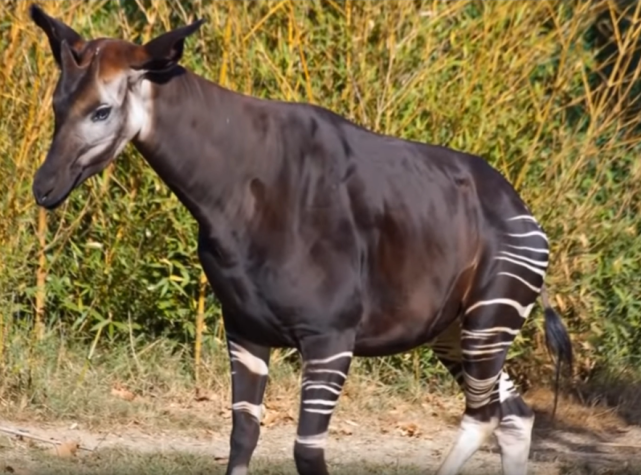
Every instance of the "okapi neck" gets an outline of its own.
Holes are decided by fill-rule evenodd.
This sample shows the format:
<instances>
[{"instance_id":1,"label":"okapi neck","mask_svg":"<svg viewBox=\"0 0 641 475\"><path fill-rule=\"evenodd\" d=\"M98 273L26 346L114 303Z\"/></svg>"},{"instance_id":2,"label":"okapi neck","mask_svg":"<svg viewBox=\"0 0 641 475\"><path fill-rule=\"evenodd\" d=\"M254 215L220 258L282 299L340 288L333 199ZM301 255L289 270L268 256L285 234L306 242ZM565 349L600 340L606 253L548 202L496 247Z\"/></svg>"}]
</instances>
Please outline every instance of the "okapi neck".
<instances>
[{"instance_id":1,"label":"okapi neck","mask_svg":"<svg viewBox=\"0 0 641 475\"><path fill-rule=\"evenodd\" d=\"M254 132L255 122L251 112L260 100L231 91L181 68L181 70L167 77L150 79L149 98L149 126L145 137L136 137L133 143L149 164L201 224L211 219L213 208L226 215L243 214L250 182L257 179L266 186L273 180L261 157L266 151L265 141Z\"/></svg>"}]
</instances>

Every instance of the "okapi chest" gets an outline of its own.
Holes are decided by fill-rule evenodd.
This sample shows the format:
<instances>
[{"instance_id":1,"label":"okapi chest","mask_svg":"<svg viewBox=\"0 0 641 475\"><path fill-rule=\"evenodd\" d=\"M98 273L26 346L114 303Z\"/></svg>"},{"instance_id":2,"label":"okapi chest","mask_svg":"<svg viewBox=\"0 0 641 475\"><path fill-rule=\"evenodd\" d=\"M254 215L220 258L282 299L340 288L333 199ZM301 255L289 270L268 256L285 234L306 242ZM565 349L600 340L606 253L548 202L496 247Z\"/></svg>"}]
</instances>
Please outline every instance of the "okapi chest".
<instances>
[{"instance_id":1,"label":"okapi chest","mask_svg":"<svg viewBox=\"0 0 641 475\"><path fill-rule=\"evenodd\" d=\"M32 19L45 33L61 73L53 100L55 131L47 157L34 177L33 192L37 203L49 209L57 207L87 178L102 171L130 141L199 223L198 256L212 288L221 303L232 371L233 426L227 475L245 475L259 436L261 408L272 347L298 348L304 362L300 409L294 456L300 474L327 474L324 451L328 427L353 357L389 355L428 344L465 392L466 406L459 435L437 475L455 475L492 432L497 436L505 475L526 475L533 416L503 368L507 352L540 295L545 309L546 337L559 362L572 360L571 344L564 326L549 304L544 284L549 252L546 234L511 185L482 158L446 148L377 134L321 107L257 99L227 90L180 66L185 39L200 27L202 20L166 33L141 46L117 38L88 40L35 5L30 10Z\"/></svg>"}]
</instances>

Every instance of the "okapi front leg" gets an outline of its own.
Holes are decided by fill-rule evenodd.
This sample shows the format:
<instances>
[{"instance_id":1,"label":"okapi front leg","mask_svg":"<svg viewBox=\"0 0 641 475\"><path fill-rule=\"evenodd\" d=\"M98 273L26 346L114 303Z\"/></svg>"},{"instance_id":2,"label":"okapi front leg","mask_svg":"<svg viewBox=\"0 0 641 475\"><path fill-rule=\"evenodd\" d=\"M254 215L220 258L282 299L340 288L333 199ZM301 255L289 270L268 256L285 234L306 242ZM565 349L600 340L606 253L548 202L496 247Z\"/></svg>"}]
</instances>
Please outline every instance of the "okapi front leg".
<instances>
[{"instance_id":1,"label":"okapi front leg","mask_svg":"<svg viewBox=\"0 0 641 475\"><path fill-rule=\"evenodd\" d=\"M298 427L294 450L294 455L298 473L305 475L328 475L324 456L330 420L345 382L353 355L353 336L340 335L310 337L302 342L301 349L303 360L303 377L301 387L301 400Z\"/></svg>"},{"instance_id":2,"label":"okapi front leg","mask_svg":"<svg viewBox=\"0 0 641 475\"><path fill-rule=\"evenodd\" d=\"M259 437L263 398L267 380L270 349L233 338L228 336L228 349L231 362L232 388L232 429L230 441L230 455L226 475L246 475L249 463L258 441Z\"/></svg>"}]
</instances>

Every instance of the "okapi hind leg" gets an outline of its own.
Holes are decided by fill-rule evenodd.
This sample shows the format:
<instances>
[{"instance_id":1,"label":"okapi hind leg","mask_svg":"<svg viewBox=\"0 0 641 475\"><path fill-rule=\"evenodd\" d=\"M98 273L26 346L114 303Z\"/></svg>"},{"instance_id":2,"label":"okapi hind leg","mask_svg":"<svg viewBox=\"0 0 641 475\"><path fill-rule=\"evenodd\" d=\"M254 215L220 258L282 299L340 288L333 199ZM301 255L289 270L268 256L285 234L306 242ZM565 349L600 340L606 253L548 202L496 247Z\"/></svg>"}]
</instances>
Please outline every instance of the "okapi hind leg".
<instances>
[{"instance_id":1,"label":"okapi hind leg","mask_svg":"<svg viewBox=\"0 0 641 475\"><path fill-rule=\"evenodd\" d=\"M227 341L231 367L232 389L232 428L230 440L230 454L226 472L226 475L247 475L248 467L259 438L263 399L268 376L268 368L270 352L270 348L257 345L227 335Z\"/></svg>"},{"instance_id":2,"label":"okapi hind leg","mask_svg":"<svg viewBox=\"0 0 641 475\"><path fill-rule=\"evenodd\" d=\"M303 377L301 385L301 399L297 435L294 448L294 457L298 473L304 475L328 475L325 459L325 448L330 420L336 406L347 377L353 355L354 333L346 332L341 334L319 335L304 339L301 343L301 352L303 360Z\"/></svg>"},{"instance_id":3,"label":"okapi hind leg","mask_svg":"<svg viewBox=\"0 0 641 475\"><path fill-rule=\"evenodd\" d=\"M456 348L455 330L447 330L434 346L435 352L457 379L464 391L467 403L457 439L438 471L436 475L457 475L467 461L485 442L492 433L496 434L501 447L504 475L522 475L526 473L529 452L532 422L532 413L522 400L503 368L508 349L531 311L536 293L522 291L495 279L481 292L477 292L461 319L460 334L460 348ZM496 298L500 295L509 295L509 298ZM456 356L460 357L460 365L455 360Z\"/></svg>"},{"instance_id":4,"label":"okapi hind leg","mask_svg":"<svg viewBox=\"0 0 641 475\"><path fill-rule=\"evenodd\" d=\"M534 414L524 401L507 373L502 371L498 381L495 385L491 395L493 400L499 399L500 407L499 423L494 432L501 450L503 473L508 474L526 474L522 467L526 467L529 454ZM465 392L461 347L461 320L457 318L430 346L438 360L446 367L461 389ZM466 338L472 336L465 332Z\"/></svg>"}]
</instances>

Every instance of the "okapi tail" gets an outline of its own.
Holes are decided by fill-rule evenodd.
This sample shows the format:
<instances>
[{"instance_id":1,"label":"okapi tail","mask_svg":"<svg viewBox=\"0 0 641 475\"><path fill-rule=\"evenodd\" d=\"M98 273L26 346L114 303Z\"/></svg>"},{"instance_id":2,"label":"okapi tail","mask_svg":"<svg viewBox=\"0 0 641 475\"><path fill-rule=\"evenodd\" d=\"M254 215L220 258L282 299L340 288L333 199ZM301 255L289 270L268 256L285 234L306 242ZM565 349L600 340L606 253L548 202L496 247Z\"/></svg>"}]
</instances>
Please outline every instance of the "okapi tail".
<instances>
[{"instance_id":1,"label":"okapi tail","mask_svg":"<svg viewBox=\"0 0 641 475\"><path fill-rule=\"evenodd\" d=\"M551 306L549 300L545 283L541 289L541 298L544 309L545 329L546 346L551 354L556 356L555 392L553 409L552 414L552 420L554 420L557 407L559 387L560 371L562 362L566 363L571 372L573 365L573 352L571 342L566 328L560 317Z\"/></svg>"}]
</instances>

